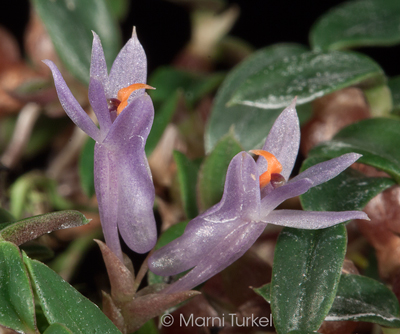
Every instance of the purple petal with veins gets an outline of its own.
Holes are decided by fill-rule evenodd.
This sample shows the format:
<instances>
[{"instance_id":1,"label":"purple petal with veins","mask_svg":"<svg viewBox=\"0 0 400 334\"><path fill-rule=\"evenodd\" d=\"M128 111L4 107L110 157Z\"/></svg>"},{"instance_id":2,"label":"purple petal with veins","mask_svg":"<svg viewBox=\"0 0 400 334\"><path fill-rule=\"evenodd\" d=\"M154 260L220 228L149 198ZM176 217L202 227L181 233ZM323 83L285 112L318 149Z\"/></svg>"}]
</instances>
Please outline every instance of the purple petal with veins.
<instances>
[{"instance_id":1,"label":"purple petal with veins","mask_svg":"<svg viewBox=\"0 0 400 334\"><path fill-rule=\"evenodd\" d=\"M298 181L305 178L310 179L313 183L313 187L325 182L335 177L359 159L362 155L355 153L348 153L336 158L320 163L309 168L292 179L289 183Z\"/></svg>"},{"instance_id":2,"label":"purple petal with veins","mask_svg":"<svg viewBox=\"0 0 400 334\"><path fill-rule=\"evenodd\" d=\"M274 210L263 220L267 223L283 226L306 229L321 229L329 227L345 221L356 219L362 219L369 220L367 214L361 211L326 212L303 211L297 210Z\"/></svg>"},{"instance_id":3,"label":"purple petal with veins","mask_svg":"<svg viewBox=\"0 0 400 334\"><path fill-rule=\"evenodd\" d=\"M94 78L104 85L103 89L108 86L108 72L105 58L104 53L101 42L97 34L93 31L93 39L91 59L90 72L90 78Z\"/></svg>"},{"instance_id":4,"label":"purple petal with veins","mask_svg":"<svg viewBox=\"0 0 400 334\"><path fill-rule=\"evenodd\" d=\"M110 118L110 113L102 84L95 78L91 78L89 85L89 91L88 93L89 101L94 111L99 123L100 127L100 131L102 136L100 141L104 140L104 136L106 136L112 125L111 116Z\"/></svg>"},{"instance_id":5,"label":"purple petal with veins","mask_svg":"<svg viewBox=\"0 0 400 334\"><path fill-rule=\"evenodd\" d=\"M109 77L109 85L106 89L106 95L109 97L116 97L119 90L132 84L137 83L146 83L147 71L147 62L144 50L138 39L135 30L132 35L132 36L119 53L112 66ZM128 101L130 102L136 96L143 94L144 90L142 89L133 93Z\"/></svg>"},{"instance_id":6,"label":"purple petal with veins","mask_svg":"<svg viewBox=\"0 0 400 334\"><path fill-rule=\"evenodd\" d=\"M66 84L61 74L56 66L52 61L48 60L42 60L50 69L53 75L55 85L60 102L63 108L71 120L88 135L95 140L99 141L101 137L100 135L100 131L94 123L82 108L78 102L72 94L70 90Z\"/></svg>"},{"instance_id":7,"label":"purple petal with veins","mask_svg":"<svg viewBox=\"0 0 400 334\"><path fill-rule=\"evenodd\" d=\"M293 101L291 105L284 110L277 119L272 127L264 145L263 150L270 152L278 159L282 166L282 171L280 174L287 180L288 180L296 160L300 142L300 130L299 121L295 107L295 101ZM260 174L266 170L267 165L266 160L260 157L257 162L259 168Z\"/></svg>"}]
</instances>

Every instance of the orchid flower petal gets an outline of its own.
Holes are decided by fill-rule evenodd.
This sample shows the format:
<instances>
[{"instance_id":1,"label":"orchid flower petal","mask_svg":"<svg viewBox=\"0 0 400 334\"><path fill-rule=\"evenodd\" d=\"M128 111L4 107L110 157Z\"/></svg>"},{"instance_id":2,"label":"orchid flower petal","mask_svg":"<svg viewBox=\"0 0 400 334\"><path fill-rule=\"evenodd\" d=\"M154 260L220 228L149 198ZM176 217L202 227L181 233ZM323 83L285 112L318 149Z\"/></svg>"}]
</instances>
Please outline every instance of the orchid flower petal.
<instances>
[{"instance_id":1,"label":"orchid flower petal","mask_svg":"<svg viewBox=\"0 0 400 334\"><path fill-rule=\"evenodd\" d=\"M362 155L355 153L349 153L315 165L309 168L292 179L287 183L291 183L305 178L310 179L313 183L313 187L325 182L335 177L359 159Z\"/></svg>"},{"instance_id":2,"label":"orchid flower petal","mask_svg":"<svg viewBox=\"0 0 400 334\"><path fill-rule=\"evenodd\" d=\"M143 151L141 155L133 150L123 152L122 149L117 156L118 165L117 169L118 185L118 227L121 235L128 247L139 253L144 253L150 251L156 243L157 239L157 233L155 220L153 212L153 207L155 194L152 179L148 172L147 160Z\"/></svg>"},{"instance_id":3,"label":"orchid flower petal","mask_svg":"<svg viewBox=\"0 0 400 334\"><path fill-rule=\"evenodd\" d=\"M112 124L110 114L108 107L107 100L104 91L103 86L96 78L91 78L89 85L89 94L88 92L89 101L95 113L98 120L100 127L100 131L103 138L107 134Z\"/></svg>"},{"instance_id":4,"label":"orchid flower petal","mask_svg":"<svg viewBox=\"0 0 400 334\"><path fill-rule=\"evenodd\" d=\"M165 276L171 276L187 270L193 267L197 263L222 239L231 231L236 222L232 222L224 224L211 224L198 217L189 222L183 235L153 253L149 260L149 267L152 272L158 275Z\"/></svg>"},{"instance_id":5,"label":"orchid flower petal","mask_svg":"<svg viewBox=\"0 0 400 334\"><path fill-rule=\"evenodd\" d=\"M153 210L154 197L155 197L154 187L144 150L144 146L151 127L154 114L154 109L150 97L146 94L133 100L115 120L107 136L103 142L115 155L118 163L116 173L118 180L118 226L121 235L127 245L133 250L139 253L144 253L148 251L155 245L157 236Z\"/></svg>"},{"instance_id":6,"label":"orchid flower petal","mask_svg":"<svg viewBox=\"0 0 400 334\"><path fill-rule=\"evenodd\" d=\"M256 224L239 222L235 227L230 229L230 233L217 243L214 248L209 250L206 256L203 256L201 260L194 269L174 283L162 291L162 293L171 293L189 290L207 280L230 265L244 254L254 243L262 233L265 227L265 224Z\"/></svg>"},{"instance_id":7,"label":"orchid flower petal","mask_svg":"<svg viewBox=\"0 0 400 334\"><path fill-rule=\"evenodd\" d=\"M147 138L149 134L154 117L154 109L151 98L146 93L141 96L133 100L121 113L114 121L103 143L112 149L120 149L124 146L123 150L133 149L131 140L135 138L135 142L140 143L140 147L144 147Z\"/></svg>"},{"instance_id":8,"label":"orchid flower petal","mask_svg":"<svg viewBox=\"0 0 400 334\"><path fill-rule=\"evenodd\" d=\"M121 50L119 53L112 66L109 77L109 85L106 90L107 98L116 97L119 90L135 83L146 83L147 71L147 62L144 50L137 37L135 29L132 36ZM144 93L144 89L140 89L132 93L128 103L135 97Z\"/></svg>"},{"instance_id":9,"label":"orchid flower petal","mask_svg":"<svg viewBox=\"0 0 400 334\"><path fill-rule=\"evenodd\" d=\"M227 172L223 196L219 204L211 208L200 216L206 221L214 223L224 223L236 220L241 216L245 216L251 219L251 217L258 217L259 213L260 199L259 182L259 178L256 164L253 158L247 152L240 152L232 159Z\"/></svg>"},{"instance_id":10,"label":"orchid flower petal","mask_svg":"<svg viewBox=\"0 0 400 334\"><path fill-rule=\"evenodd\" d=\"M42 60L50 69L53 75L55 85L60 102L63 108L71 120L82 130L92 138L96 141L100 141L100 131L94 123L82 108L69 89L56 65L52 61L48 60Z\"/></svg>"},{"instance_id":11,"label":"orchid flower petal","mask_svg":"<svg viewBox=\"0 0 400 334\"><path fill-rule=\"evenodd\" d=\"M326 212L322 212L293 210L275 210L268 215L264 221L267 223L283 226L306 229L323 229L337 224L343 222L354 219L364 219L369 220L367 214L361 211Z\"/></svg>"},{"instance_id":12,"label":"orchid flower petal","mask_svg":"<svg viewBox=\"0 0 400 334\"><path fill-rule=\"evenodd\" d=\"M90 72L90 78L93 78L104 84L106 86L108 86L108 72L105 58L104 53L101 42L98 35L92 31L93 35L93 39L91 59ZM105 87L102 88L105 89Z\"/></svg>"},{"instance_id":13,"label":"orchid flower petal","mask_svg":"<svg viewBox=\"0 0 400 334\"><path fill-rule=\"evenodd\" d=\"M288 180L296 160L299 148L300 140L300 130L299 121L295 107L295 100L292 104L285 109L276 120L269 134L263 147L263 150L270 152L278 159L282 166L282 171L280 174L287 180ZM259 172L260 174L267 169L267 164L266 160L260 157L257 161L257 165L259 166Z\"/></svg>"},{"instance_id":14,"label":"orchid flower petal","mask_svg":"<svg viewBox=\"0 0 400 334\"><path fill-rule=\"evenodd\" d=\"M99 206L100 219L102 224L103 231L106 242L109 248L122 260L123 260L117 227L117 217L118 213L117 209L118 197L118 182L116 176L117 171L116 160L112 152L109 151L104 145L96 143L94 155L94 177L95 189Z\"/></svg>"},{"instance_id":15,"label":"orchid flower petal","mask_svg":"<svg viewBox=\"0 0 400 334\"><path fill-rule=\"evenodd\" d=\"M310 189L313 185L312 181L308 179L302 179L295 182L285 184L285 185L278 188L273 191L264 197L261 201L261 208L260 217L265 217L270 214L271 211L284 201L290 198L298 196L304 193ZM259 219L263 221L265 219Z\"/></svg>"}]
</instances>

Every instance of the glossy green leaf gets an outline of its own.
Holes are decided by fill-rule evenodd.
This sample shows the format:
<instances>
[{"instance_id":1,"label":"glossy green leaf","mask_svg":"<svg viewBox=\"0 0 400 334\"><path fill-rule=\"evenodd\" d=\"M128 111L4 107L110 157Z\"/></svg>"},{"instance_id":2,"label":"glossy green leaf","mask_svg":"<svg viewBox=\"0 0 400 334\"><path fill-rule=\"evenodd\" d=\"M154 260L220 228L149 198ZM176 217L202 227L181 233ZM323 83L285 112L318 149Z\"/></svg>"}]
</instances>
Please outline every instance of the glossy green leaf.
<instances>
[{"instance_id":1,"label":"glossy green leaf","mask_svg":"<svg viewBox=\"0 0 400 334\"><path fill-rule=\"evenodd\" d=\"M53 323L55 324L50 325L43 334L73 334L68 328L63 325L58 323Z\"/></svg>"},{"instance_id":2,"label":"glossy green leaf","mask_svg":"<svg viewBox=\"0 0 400 334\"><path fill-rule=\"evenodd\" d=\"M267 47L256 52L247 58L230 72L219 89L216 97L214 101L214 105L206 128L205 139L206 151L209 153L220 139L233 127L237 138L245 150L254 149L262 146L261 144L265 139L275 120L282 110L266 110L253 106L243 105L227 106L228 101L232 98L233 94L249 77L270 66L274 66L284 58L289 59L294 56L299 55L307 51L306 47L296 44L278 44Z\"/></svg>"},{"instance_id":3,"label":"glossy green leaf","mask_svg":"<svg viewBox=\"0 0 400 334\"><path fill-rule=\"evenodd\" d=\"M230 162L233 157L243 149L236 139L233 133L231 131L219 141L211 153L205 159L200 169L197 182L198 202L200 211L203 212L215 204L219 202L222 197L227 169Z\"/></svg>"},{"instance_id":4,"label":"glossy green leaf","mask_svg":"<svg viewBox=\"0 0 400 334\"><path fill-rule=\"evenodd\" d=\"M50 324L58 323L62 324L75 334L80 333L84 334L89 333L99 333L120 334L120 332L98 307L82 295L74 288L48 267L42 263L31 259L24 255L24 261L28 269L33 287L47 319Z\"/></svg>"},{"instance_id":5,"label":"glossy green leaf","mask_svg":"<svg viewBox=\"0 0 400 334\"><path fill-rule=\"evenodd\" d=\"M323 143L310 151L309 156L320 156L328 158L339 156L345 153L354 152L364 155L357 161L372 166L384 171L394 178L399 184L400 180L400 152L397 142L400 137L400 120L396 119L380 118L374 118L361 121L353 124L343 129L338 133L334 137L331 141Z\"/></svg>"},{"instance_id":6,"label":"glossy green leaf","mask_svg":"<svg viewBox=\"0 0 400 334\"><path fill-rule=\"evenodd\" d=\"M271 306L275 327L278 334L285 334L291 330L316 331L320 326L332 305L336 292L345 255L347 238L345 226L342 224L320 230L304 230L289 228L284 228L280 234L275 249L271 287Z\"/></svg>"},{"instance_id":7,"label":"glossy green leaf","mask_svg":"<svg viewBox=\"0 0 400 334\"><path fill-rule=\"evenodd\" d=\"M332 9L321 17L313 26L310 33L310 42L313 48L319 50L338 50L366 46L383 46L394 45L400 43L400 2L397 0L359 0L355 1L348 1Z\"/></svg>"},{"instance_id":8,"label":"glossy green leaf","mask_svg":"<svg viewBox=\"0 0 400 334\"><path fill-rule=\"evenodd\" d=\"M189 221L183 221L172 226L162 233L156 244L155 249L156 250L166 245L172 241L183 235L185 229ZM165 277L157 275L149 271L148 274L148 284L150 285L162 283L168 283L170 279L169 277Z\"/></svg>"},{"instance_id":9,"label":"glossy green leaf","mask_svg":"<svg viewBox=\"0 0 400 334\"><path fill-rule=\"evenodd\" d=\"M330 321L345 321L349 320L358 321L363 321L377 323L383 326L400 328L400 314L399 303L393 292L387 287L381 283L370 278L358 275L342 274L340 280L336 297L331 309L326 319Z\"/></svg>"},{"instance_id":10,"label":"glossy green leaf","mask_svg":"<svg viewBox=\"0 0 400 334\"><path fill-rule=\"evenodd\" d=\"M36 333L35 311L33 294L31 288L27 271L22 260L21 255L17 246L9 242L1 241L0 246L0 324L7 327L22 333Z\"/></svg>"},{"instance_id":11,"label":"glossy green leaf","mask_svg":"<svg viewBox=\"0 0 400 334\"><path fill-rule=\"evenodd\" d=\"M369 201L379 193L395 184L394 180L386 177L368 177L359 172L349 168L334 178L311 189L300 197L302 205L305 210L316 211L335 211L358 210L362 210ZM316 164L327 160L326 158L320 157L307 158L303 164L301 169L302 171Z\"/></svg>"},{"instance_id":12,"label":"glossy green leaf","mask_svg":"<svg viewBox=\"0 0 400 334\"><path fill-rule=\"evenodd\" d=\"M311 331L295 330L289 332L286 334L311 334L316 333L318 332Z\"/></svg>"},{"instance_id":13,"label":"glossy green leaf","mask_svg":"<svg viewBox=\"0 0 400 334\"><path fill-rule=\"evenodd\" d=\"M388 85L390 89L392 94L393 104L393 110L392 112L397 115L400 115L400 76L395 76L397 77L390 78L388 81Z\"/></svg>"},{"instance_id":14,"label":"glossy green leaf","mask_svg":"<svg viewBox=\"0 0 400 334\"><path fill-rule=\"evenodd\" d=\"M269 303L271 303L271 283L268 283L263 286L259 288L253 288L254 291L261 296Z\"/></svg>"},{"instance_id":15,"label":"glossy green leaf","mask_svg":"<svg viewBox=\"0 0 400 334\"><path fill-rule=\"evenodd\" d=\"M90 198L95 194L94 181L94 153L95 141L91 138L89 136L81 152L79 160L79 174L80 178L81 186L87 196Z\"/></svg>"},{"instance_id":16,"label":"glossy green leaf","mask_svg":"<svg viewBox=\"0 0 400 334\"><path fill-rule=\"evenodd\" d=\"M112 66L111 65L119 51L121 44L121 37L115 20L114 20L105 0L72 0L68 1L60 0L33 0L32 2L35 9L44 23L45 27L51 38L58 55L68 70L75 76L85 84L89 84L89 73L93 35L91 31L95 31L100 37L108 66Z\"/></svg>"},{"instance_id":17,"label":"glossy green leaf","mask_svg":"<svg viewBox=\"0 0 400 334\"><path fill-rule=\"evenodd\" d=\"M173 154L177 167L177 173L181 196L183 207L187 218L191 219L197 216L198 210L196 200L196 182L199 169L199 165L194 162L190 160L182 153L178 151L174 151Z\"/></svg>"},{"instance_id":18,"label":"glossy green leaf","mask_svg":"<svg viewBox=\"0 0 400 334\"><path fill-rule=\"evenodd\" d=\"M153 124L149 135L146 142L145 149L146 155L149 156L157 145L163 134L165 129L170 122L177 108L181 94L179 90L170 96L161 106L158 110L155 110L155 114Z\"/></svg>"},{"instance_id":19,"label":"glossy green leaf","mask_svg":"<svg viewBox=\"0 0 400 334\"><path fill-rule=\"evenodd\" d=\"M369 88L384 83L385 79L384 73L380 66L367 56L353 52L346 52L337 51L328 53L308 52L290 57L283 57L271 65L260 69L257 73L250 76L237 88L228 104L240 104L267 109L283 108L289 105L297 95L297 105L301 105L338 90L354 85L358 85L364 88Z\"/></svg>"},{"instance_id":20,"label":"glossy green leaf","mask_svg":"<svg viewBox=\"0 0 400 334\"><path fill-rule=\"evenodd\" d=\"M31 217L15 222L0 231L0 235L3 239L14 243L20 245L26 242L34 239L44 234L57 230L80 226L89 223L89 221L84 215L77 211L73 210L65 210Z\"/></svg>"},{"instance_id":21,"label":"glossy green leaf","mask_svg":"<svg viewBox=\"0 0 400 334\"><path fill-rule=\"evenodd\" d=\"M150 92L150 94L155 104L169 100L170 96L175 94L177 90L182 90L184 98L190 105L194 105L198 100L218 87L218 85L223 81L224 74L218 73L211 75L204 75L181 70L171 67L159 67L152 75L149 79L149 84L157 89Z\"/></svg>"}]
</instances>

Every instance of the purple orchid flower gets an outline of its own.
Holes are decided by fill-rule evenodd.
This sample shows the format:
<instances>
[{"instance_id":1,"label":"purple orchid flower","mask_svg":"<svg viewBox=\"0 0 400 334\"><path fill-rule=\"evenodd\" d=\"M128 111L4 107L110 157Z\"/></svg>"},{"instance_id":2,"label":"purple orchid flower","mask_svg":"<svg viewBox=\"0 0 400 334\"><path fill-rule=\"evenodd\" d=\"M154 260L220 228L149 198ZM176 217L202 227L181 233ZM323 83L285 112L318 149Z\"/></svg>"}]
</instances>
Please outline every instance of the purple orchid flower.
<instances>
[{"instance_id":1,"label":"purple orchid flower","mask_svg":"<svg viewBox=\"0 0 400 334\"><path fill-rule=\"evenodd\" d=\"M285 200L303 194L311 188L332 179L356 161L361 155L353 153L346 154L334 159L313 166L287 182L295 162L299 147L300 139L299 122L295 108L295 101L284 110L275 122L262 149L268 152L252 151L265 157L260 157L256 163L252 156L242 151L233 158L228 168L223 196L220 202L189 222L183 235L155 252L149 259L149 269L157 275L167 276L174 275L193 268L190 272L162 291L162 293L171 293L192 289L221 271L242 256L253 244L262 233L268 223L284 226L307 229L322 229L352 219L369 219L364 212L355 211L333 212L315 212L296 210L273 210Z\"/></svg>"},{"instance_id":2,"label":"purple orchid flower","mask_svg":"<svg viewBox=\"0 0 400 334\"><path fill-rule=\"evenodd\" d=\"M139 253L145 253L154 247L157 237L153 208L155 192L151 174L145 154L144 148L154 117L154 109L151 99L145 92L145 88L152 88L146 85L147 65L146 56L134 30L132 36L119 53L113 64L109 76L102 46L99 37L94 32L90 71L89 100L99 122L100 130L82 108L72 94L55 64L48 60L44 61L51 69L59 99L66 113L77 126L96 141L94 156L94 168L95 188L99 206L100 217L106 242L110 249L122 260L122 253L119 239L118 230L126 244L133 250Z\"/></svg>"}]
</instances>

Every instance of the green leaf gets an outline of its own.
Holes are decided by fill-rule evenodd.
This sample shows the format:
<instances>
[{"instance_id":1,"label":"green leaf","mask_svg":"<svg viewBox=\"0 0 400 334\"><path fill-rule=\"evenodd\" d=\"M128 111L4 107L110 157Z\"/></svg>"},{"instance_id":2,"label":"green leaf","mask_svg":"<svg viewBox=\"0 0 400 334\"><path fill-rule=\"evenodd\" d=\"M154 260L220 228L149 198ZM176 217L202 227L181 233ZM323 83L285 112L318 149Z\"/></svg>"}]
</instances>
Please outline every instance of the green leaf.
<instances>
[{"instance_id":1,"label":"green leaf","mask_svg":"<svg viewBox=\"0 0 400 334\"><path fill-rule=\"evenodd\" d=\"M339 156L345 153L354 152L364 155L357 161L372 166L384 171L394 178L399 184L400 180L400 151L398 147L397 141L400 136L400 120L396 119L378 118L374 118L361 121L353 124L343 129L338 133L334 137L331 141L323 143L310 151L309 156L322 156L327 158L331 158Z\"/></svg>"},{"instance_id":2,"label":"green leaf","mask_svg":"<svg viewBox=\"0 0 400 334\"><path fill-rule=\"evenodd\" d=\"M93 37L91 30L95 31L100 37L108 66L112 66L111 65L119 51L121 43L120 33L115 20L114 20L105 0L33 0L33 5L43 22L50 36L58 55L68 70L77 78L87 85L89 82L89 72L91 56L91 49Z\"/></svg>"},{"instance_id":3,"label":"green leaf","mask_svg":"<svg viewBox=\"0 0 400 334\"><path fill-rule=\"evenodd\" d=\"M58 323L54 323L48 327L44 333L45 334L73 334L68 328L63 325Z\"/></svg>"},{"instance_id":4,"label":"green leaf","mask_svg":"<svg viewBox=\"0 0 400 334\"><path fill-rule=\"evenodd\" d=\"M400 115L400 76L395 76L397 77L390 78L388 81L388 85L390 89L392 94L393 104L393 108L392 112L397 115Z\"/></svg>"},{"instance_id":5,"label":"green leaf","mask_svg":"<svg viewBox=\"0 0 400 334\"><path fill-rule=\"evenodd\" d=\"M181 94L179 90L170 96L161 106L155 113L153 124L145 146L145 151L147 156L150 155L157 145L163 134L165 129L170 122L177 108Z\"/></svg>"},{"instance_id":6,"label":"green leaf","mask_svg":"<svg viewBox=\"0 0 400 334\"><path fill-rule=\"evenodd\" d=\"M385 46L394 45L400 43L400 2L396 0L359 0L346 2L332 9L321 17L313 26L310 33L310 43L314 49L323 50L338 50L366 46Z\"/></svg>"},{"instance_id":7,"label":"green leaf","mask_svg":"<svg viewBox=\"0 0 400 334\"><path fill-rule=\"evenodd\" d=\"M211 113L206 130L205 139L206 151L209 153L220 139L233 127L237 138L245 150L254 149L261 146L274 122L282 110L267 110L252 106L243 105L227 106L228 102L237 88L251 76L257 73L268 66L274 66L285 57L289 59L293 56L299 55L307 51L306 47L296 44L277 44L272 46L267 47L256 52L247 58L230 72L219 89L216 97L214 101L214 106Z\"/></svg>"},{"instance_id":8,"label":"green leaf","mask_svg":"<svg viewBox=\"0 0 400 334\"><path fill-rule=\"evenodd\" d=\"M223 79L224 74L218 73L211 75L204 75L190 72L169 67L159 67L152 75L149 79L149 84L157 89L152 91L148 94L150 94L155 104L162 103L168 100L170 96L176 94L176 90L181 90L185 93L183 95L186 101L192 106L202 97L216 89Z\"/></svg>"},{"instance_id":9,"label":"green leaf","mask_svg":"<svg viewBox=\"0 0 400 334\"><path fill-rule=\"evenodd\" d=\"M301 203L305 210L316 211L335 211L362 210L369 201L379 193L395 184L393 179L382 177L368 177L357 171L349 168L334 178L311 189L300 197ZM327 158L321 157L311 157L304 161L301 169L302 171L318 163L328 160Z\"/></svg>"},{"instance_id":10,"label":"green leaf","mask_svg":"<svg viewBox=\"0 0 400 334\"><path fill-rule=\"evenodd\" d=\"M353 52L346 52L337 51L328 53L309 52L282 58L270 65L260 69L257 73L250 76L237 88L228 104L242 104L267 109L283 108L289 105L297 95L297 105L301 105L338 90L355 85L367 88L384 83L385 79L384 73L380 66L367 56Z\"/></svg>"},{"instance_id":11,"label":"green leaf","mask_svg":"<svg viewBox=\"0 0 400 334\"><path fill-rule=\"evenodd\" d=\"M163 232L158 240L156 245L155 250L159 249L174 240L183 235L185 229L189 221L187 220L173 225L164 232ZM162 283L166 283L170 280L168 277L160 276L155 274L148 270L148 284L150 285Z\"/></svg>"},{"instance_id":12,"label":"green leaf","mask_svg":"<svg viewBox=\"0 0 400 334\"><path fill-rule=\"evenodd\" d=\"M287 333L288 334L311 334L316 333L318 332L310 331L294 330Z\"/></svg>"},{"instance_id":13,"label":"green leaf","mask_svg":"<svg viewBox=\"0 0 400 334\"><path fill-rule=\"evenodd\" d=\"M34 241L23 244L19 248L24 251L30 257L40 261L45 261L54 258L54 251L48 247L44 245Z\"/></svg>"},{"instance_id":14,"label":"green leaf","mask_svg":"<svg viewBox=\"0 0 400 334\"><path fill-rule=\"evenodd\" d=\"M0 231L0 237L15 244L20 245L30 240L32 240L42 235L56 230L79 226L89 223L85 216L79 212L74 210L65 210L31 217L12 223Z\"/></svg>"},{"instance_id":15,"label":"green leaf","mask_svg":"<svg viewBox=\"0 0 400 334\"><path fill-rule=\"evenodd\" d=\"M221 139L216 145L212 152L205 159L200 169L197 183L199 210L202 212L219 202L222 197L224 186L227 169L230 162L233 157L243 149L236 139L233 133L230 132Z\"/></svg>"},{"instance_id":16,"label":"green leaf","mask_svg":"<svg viewBox=\"0 0 400 334\"><path fill-rule=\"evenodd\" d=\"M320 230L304 230L289 228L284 228L281 233L276 244L271 285L271 306L275 327L278 334L285 334L291 330L316 331L320 326L332 305L336 292L345 255L347 238L345 226L342 224Z\"/></svg>"},{"instance_id":17,"label":"green leaf","mask_svg":"<svg viewBox=\"0 0 400 334\"><path fill-rule=\"evenodd\" d=\"M268 283L263 286L259 288L253 288L254 291L261 296L269 303L271 303L271 283Z\"/></svg>"},{"instance_id":18,"label":"green leaf","mask_svg":"<svg viewBox=\"0 0 400 334\"><path fill-rule=\"evenodd\" d=\"M91 138L89 136L81 152L79 160L79 174L82 188L87 196L90 198L95 194L94 181L94 153L95 141Z\"/></svg>"},{"instance_id":19,"label":"green leaf","mask_svg":"<svg viewBox=\"0 0 400 334\"><path fill-rule=\"evenodd\" d=\"M129 12L129 1L127 0L106 0L106 2L114 18L119 21L123 21L126 17Z\"/></svg>"},{"instance_id":20,"label":"green leaf","mask_svg":"<svg viewBox=\"0 0 400 334\"><path fill-rule=\"evenodd\" d=\"M191 219L197 217L198 211L196 200L196 183L199 165L194 162L190 160L182 153L178 151L174 151L173 154L177 167L177 173L182 201L185 213L187 218Z\"/></svg>"},{"instance_id":21,"label":"green leaf","mask_svg":"<svg viewBox=\"0 0 400 334\"><path fill-rule=\"evenodd\" d=\"M22 333L36 333L35 311L33 294L31 288L27 271L22 260L21 255L17 246L9 242L2 241L0 245L0 323L1 325Z\"/></svg>"},{"instance_id":22,"label":"green leaf","mask_svg":"<svg viewBox=\"0 0 400 334\"><path fill-rule=\"evenodd\" d=\"M38 205L43 205L43 202L59 210L70 209L73 205L58 193L56 181L45 176L41 173L37 171L31 171L33 172L26 173L19 177L12 185L10 189L10 211L12 215L18 219L22 217L24 213L32 212Z\"/></svg>"},{"instance_id":23,"label":"green leaf","mask_svg":"<svg viewBox=\"0 0 400 334\"><path fill-rule=\"evenodd\" d=\"M392 291L384 285L370 278L358 275L342 274L340 280L336 297L326 320L331 321L348 321L346 320L373 322L383 326L400 328L399 307L399 303L396 297Z\"/></svg>"},{"instance_id":24,"label":"green leaf","mask_svg":"<svg viewBox=\"0 0 400 334\"><path fill-rule=\"evenodd\" d=\"M147 322L138 330L133 334L159 334L159 331L153 319L152 319Z\"/></svg>"},{"instance_id":25,"label":"green leaf","mask_svg":"<svg viewBox=\"0 0 400 334\"><path fill-rule=\"evenodd\" d=\"M50 325L57 323L62 324L74 333L110 333L120 334L120 332L98 307L82 295L53 271L45 265L38 261L30 259L24 254L24 261L28 269L35 292L39 299L44 313Z\"/></svg>"},{"instance_id":26,"label":"green leaf","mask_svg":"<svg viewBox=\"0 0 400 334\"><path fill-rule=\"evenodd\" d=\"M14 222L15 220L15 218L6 210L2 208L0 208L0 230L4 228L5 226L9 225L10 222ZM8 224L5 224L6 223Z\"/></svg>"}]
</instances>

